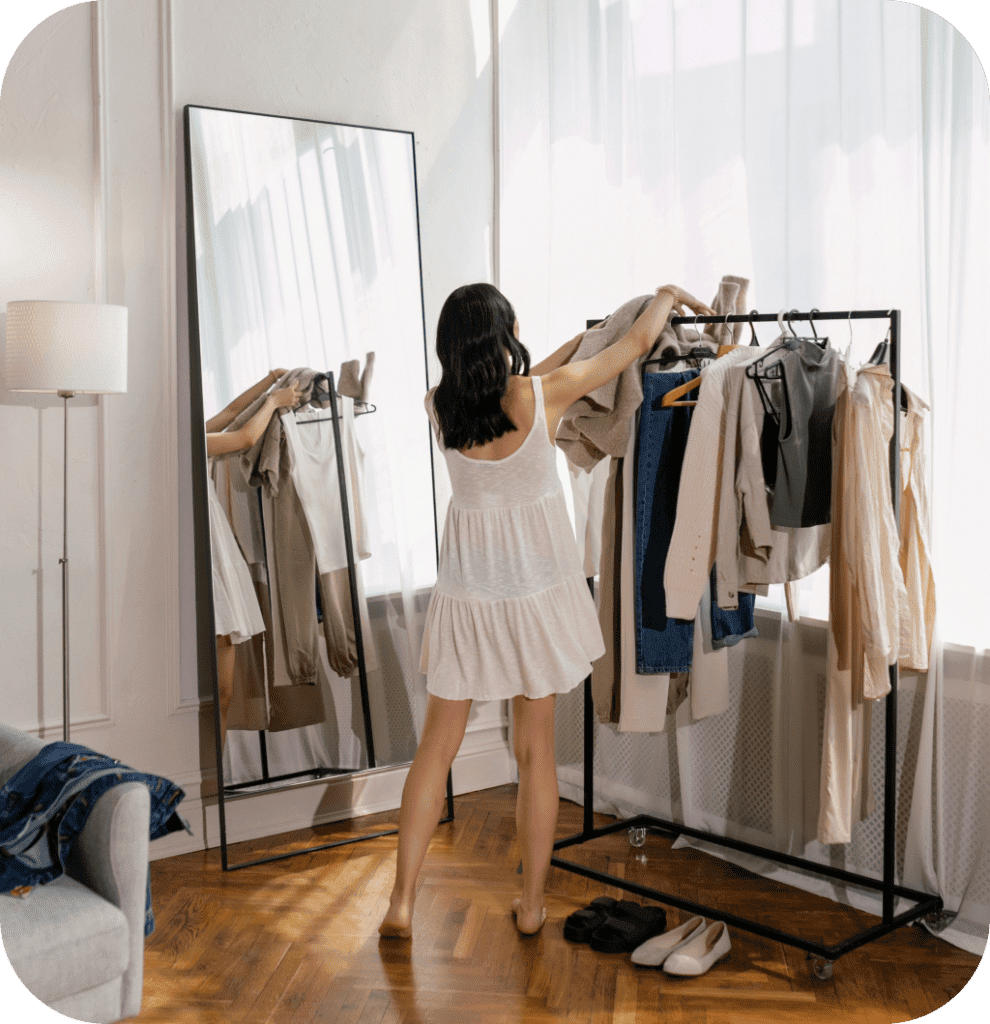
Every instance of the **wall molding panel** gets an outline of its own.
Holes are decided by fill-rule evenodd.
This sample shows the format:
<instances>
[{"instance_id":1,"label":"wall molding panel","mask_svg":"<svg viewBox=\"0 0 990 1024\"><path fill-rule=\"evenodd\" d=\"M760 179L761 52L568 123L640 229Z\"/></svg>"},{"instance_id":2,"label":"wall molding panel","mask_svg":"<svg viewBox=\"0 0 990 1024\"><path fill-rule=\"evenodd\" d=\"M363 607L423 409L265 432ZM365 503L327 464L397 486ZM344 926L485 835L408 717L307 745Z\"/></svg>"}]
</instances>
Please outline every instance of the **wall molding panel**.
<instances>
[{"instance_id":1,"label":"wall molding panel","mask_svg":"<svg viewBox=\"0 0 990 1024\"><path fill-rule=\"evenodd\" d=\"M177 339L177 267L175 151L172 0L159 0L159 77L162 186L162 320L165 392L164 417L165 463L163 504L167 520L168 562L166 608L167 660L166 666L168 715L198 710L200 702L184 703L181 694L180 662L179 501Z\"/></svg>"}]
</instances>

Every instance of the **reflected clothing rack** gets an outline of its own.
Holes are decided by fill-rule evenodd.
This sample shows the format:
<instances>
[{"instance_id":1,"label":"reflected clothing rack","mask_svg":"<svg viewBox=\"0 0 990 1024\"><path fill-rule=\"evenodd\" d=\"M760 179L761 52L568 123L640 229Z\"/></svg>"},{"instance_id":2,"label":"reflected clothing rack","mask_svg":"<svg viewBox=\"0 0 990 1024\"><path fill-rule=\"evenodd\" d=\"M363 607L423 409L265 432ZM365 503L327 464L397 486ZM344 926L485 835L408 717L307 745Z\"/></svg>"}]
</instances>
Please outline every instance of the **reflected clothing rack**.
<instances>
[{"instance_id":1,"label":"reflected clothing rack","mask_svg":"<svg viewBox=\"0 0 990 1024\"><path fill-rule=\"evenodd\" d=\"M550 860L554 866L712 920L721 920L730 926L801 949L816 959L815 974L822 979L830 977L835 959L924 916L935 924L943 908L942 898L895 884L896 827L896 767L898 664L889 665L890 690L886 697L884 790L883 871L880 880L700 830L648 814L636 815L599 829L594 829L594 745L595 717L590 676L585 679L583 691L583 769L584 811L582 832L554 843L554 852L626 829L632 842L639 846L649 831L668 837L686 836L882 893L882 922L829 946L732 914L554 856ZM902 395L899 358L900 310L802 311L793 310L782 317L786 320L801 320L817 323L824 320L890 319L886 355L893 380L894 426L890 449L890 472L894 520L899 523L900 489L900 431L899 414ZM755 313L671 318L669 324L679 325L771 322L779 315ZM895 897L915 902L913 908L894 916ZM587 321L590 328L599 321ZM593 579L588 580L593 592Z\"/></svg>"},{"instance_id":2,"label":"reflected clothing rack","mask_svg":"<svg viewBox=\"0 0 990 1024\"><path fill-rule=\"evenodd\" d=\"M227 786L222 783L218 787L218 804L222 869L229 871L397 833L399 829L390 829L235 864L229 863L225 807L225 798L256 794L265 791L253 788L270 783L305 784L332 776L351 775L378 768L375 755L362 626L358 593L353 539L350 524L350 506L344 470L344 457L334 376L331 371L325 375L329 383L330 415L302 422L317 422L332 421L336 456L337 480L342 516L358 667L359 681L368 765L366 769L335 768L321 766L276 776L269 775L265 731L259 731L262 778ZM440 823L452 821L454 816L452 774L447 775L447 814ZM218 764L222 766L222 751L218 751Z\"/></svg>"}]
</instances>

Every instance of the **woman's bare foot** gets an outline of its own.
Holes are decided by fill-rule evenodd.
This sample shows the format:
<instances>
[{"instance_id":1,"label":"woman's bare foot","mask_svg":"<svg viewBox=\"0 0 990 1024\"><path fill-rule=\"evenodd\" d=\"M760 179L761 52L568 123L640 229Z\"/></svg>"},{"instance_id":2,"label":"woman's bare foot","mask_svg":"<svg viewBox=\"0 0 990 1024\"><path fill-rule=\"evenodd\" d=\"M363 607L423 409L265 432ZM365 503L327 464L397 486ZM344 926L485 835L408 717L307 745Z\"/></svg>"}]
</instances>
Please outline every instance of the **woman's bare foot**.
<instances>
[{"instance_id":1,"label":"woman's bare foot","mask_svg":"<svg viewBox=\"0 0 990 1024\"><path fill-rule=\"evenodd\" d=\"M512 910L515 916L517 929L524 935L532 935L539 931L547 918L547 909L544 905L539 911L525 911L522 907L521 899L517 898L512 902Z\"/></svg>"},{"instance_id":2,"label":"woman's bare foot","mask_svg":"<svg viewBox=\"0 0 990 1024\"><path fill-rule=\"evenodd\" d=\"M390 903L389 908L379 927L379 934L384 937L411 938L411 930L412 908L399 904Z\"/></svg>"}]
</instances>

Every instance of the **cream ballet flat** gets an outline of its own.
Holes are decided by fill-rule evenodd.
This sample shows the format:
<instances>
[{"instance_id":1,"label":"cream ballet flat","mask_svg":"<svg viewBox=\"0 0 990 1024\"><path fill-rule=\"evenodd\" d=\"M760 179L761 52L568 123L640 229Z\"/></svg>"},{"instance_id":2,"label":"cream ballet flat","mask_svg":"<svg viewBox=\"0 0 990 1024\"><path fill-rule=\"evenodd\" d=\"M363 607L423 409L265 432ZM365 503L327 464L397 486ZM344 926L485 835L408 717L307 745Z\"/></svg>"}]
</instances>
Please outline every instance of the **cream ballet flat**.
<instances>
[{"instance_id":1,"label":"cream ballet flat","mask_svg":"<svg viewBox=\"0 0 990 1024\"><path fill-rule=\"evenodd\" d=\"M731 946L728 930L724 922L716 922L668 957L663 964L663 970L668 974L682 976L696 976L706 973L712 965L730 952Z\"/></svg>"},{"instance_id":2,"label":"cream ballet flat","mask_svg":"<svg viewBox=\"0 0 990 1024\"><path fill-rule=\"evenodd\" d=\"M631 955L631 962L643 966L660 967L671 954L681 949L705 930L706 920L699 916L695 916L667 932L649 939L635 949Z\"/></svg>"}]
</instances>

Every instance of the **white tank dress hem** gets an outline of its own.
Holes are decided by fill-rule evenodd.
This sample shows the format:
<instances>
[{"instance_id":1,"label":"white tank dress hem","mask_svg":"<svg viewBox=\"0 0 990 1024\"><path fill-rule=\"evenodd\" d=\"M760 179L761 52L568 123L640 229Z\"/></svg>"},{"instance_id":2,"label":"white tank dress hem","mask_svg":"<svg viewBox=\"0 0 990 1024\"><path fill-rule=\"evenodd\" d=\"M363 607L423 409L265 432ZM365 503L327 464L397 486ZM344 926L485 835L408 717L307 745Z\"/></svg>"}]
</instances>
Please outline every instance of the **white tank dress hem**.
<instances>
[{"instance_id":1,"label":"white tank dress hem","mask_svg":"<svg viewBox=\"0 0 990 1024\"><path fill-rule=\"evenodd\" d=\"M540 377L532 377L536 412L531 430L517 450L501 460L475 460L442 445L430 391L425 402L450 470L453 494L444 527L438 577L428 606L419 669L427 675L427 692L449 700L503 700L522 695L532 699L569 692L591 673L592 662L606 653L597 614L583 571L583 564L567 511L563 488L556 467L556 451L548 437Z\"/></svg>"}]
</instances>

